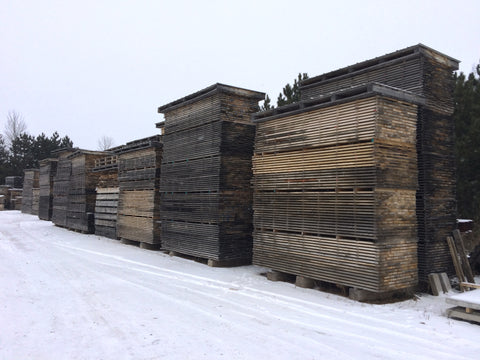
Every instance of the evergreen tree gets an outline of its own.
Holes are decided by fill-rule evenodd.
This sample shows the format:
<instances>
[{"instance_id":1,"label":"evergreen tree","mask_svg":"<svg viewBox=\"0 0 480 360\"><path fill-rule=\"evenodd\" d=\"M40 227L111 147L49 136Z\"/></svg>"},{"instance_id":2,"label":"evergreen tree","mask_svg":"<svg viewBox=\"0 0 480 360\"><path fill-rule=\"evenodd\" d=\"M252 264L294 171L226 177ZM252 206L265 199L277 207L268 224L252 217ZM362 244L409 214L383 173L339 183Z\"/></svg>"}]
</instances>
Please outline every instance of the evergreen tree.
<instances>
[{"instance_id":1,"label":"evergreen tree","mask_svg":"<svg viewBox=\"0 0 480 360\"><path fill-rule=\"evenodd\" d=\"M36 168L35 155L35 138L27 133L22 133L12 140L9 150L8 166L11 173L8 175L15 176L23 176L23 169Z\"/></svg>"},{"instance_id":2,"label":"evergreen tree","mask_svg":"<svg viewBox=\"0 0 480 360\"><path fill-rule=\"evenodd\" d=\"M0 184L4 184L5 176L9 176L8 159L8 152L3 135L1 133L0 136Z\"/></svg>"},{"instance_id":3,"label":"evergreen tree","mask_svg":"<svg viewBox=\"0 0 480 360\"><path fill-rule=\"evenodd\" d=\"M271 100L267 93L264 101L264 102L260 108L260 111L266 111L271 109L274 107L271 104Z\"/></svg>"},{"instance_id":4,"label":"evergreen tree","mask_svg":"<svg viewBox=\"0 0 480 360\"><path fill-rule=\"evenodd\" d=\"M455 148L457 168L457 191L458 211L459 217L470 218L480 221L480 104L480 63L476 69L476 73L470 73L467 77L462 73L456 77L456 85L454 94L455 106L454 115L456 130L456 139Z\"/></svg>"},{"instance_id":5,"label":"evergreen tree","mask_svg":"<svg viewBox=\"0 0 480 360\"><path fill-rule=\"evenodd\" d=\"M299 87L301 81L308 79L308 73L299 73L297 77L294 81L293 86L288 84L283 88L282 93L280 93L277 99L277 106L283 106L288 104L297 102L301 100L301 93Z\"/></svg>"}]
</instances>

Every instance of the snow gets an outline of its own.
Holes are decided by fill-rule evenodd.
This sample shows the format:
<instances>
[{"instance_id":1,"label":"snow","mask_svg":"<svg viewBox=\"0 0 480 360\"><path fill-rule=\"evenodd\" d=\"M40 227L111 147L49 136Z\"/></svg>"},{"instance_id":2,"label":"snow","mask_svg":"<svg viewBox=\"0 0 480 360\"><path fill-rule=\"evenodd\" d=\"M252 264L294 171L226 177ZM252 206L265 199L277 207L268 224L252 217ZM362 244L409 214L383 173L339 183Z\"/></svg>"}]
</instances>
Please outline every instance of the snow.
<instances>
[{"instance_id":1,"label":"snow","mask_svg":"<svg viewBox=\"0 0 480 360\"><path fill-rule=\"evenodd\" d=\"M263 274L267 269L255 266L231 268L212 268L193 261L143 249L94 235L83 235L56 227L51 223L17 211L2 211L0 218L0 359L301 359L477 359L480 348L480 326L447 318L445 296L435 297L421 293L417 299L386 305L365 304L317 290L297 288L291 283L269 282Z\"/></svg>"},{"instance_id":2,"label":"snow","mask_svg":"<svg viewBox=\"0 0 480 360\"><path fill-rule=\"evenodd\" d=\"M480 289L473 289L475 290L468 291L454 295L450 296L450 297L447 302L453 304L460 304L460 303L464 304L469 307L477 309L480 309Z\"/></svg>"}]
</instances>

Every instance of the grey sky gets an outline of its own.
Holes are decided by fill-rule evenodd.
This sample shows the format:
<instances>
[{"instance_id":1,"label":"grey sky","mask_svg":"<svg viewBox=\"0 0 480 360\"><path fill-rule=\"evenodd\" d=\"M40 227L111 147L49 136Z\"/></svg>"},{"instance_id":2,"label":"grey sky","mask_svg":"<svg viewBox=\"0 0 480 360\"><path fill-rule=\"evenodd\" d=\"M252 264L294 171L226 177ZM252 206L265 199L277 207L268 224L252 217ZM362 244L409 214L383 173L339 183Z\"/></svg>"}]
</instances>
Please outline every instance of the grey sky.
<instances>
[{"instance_id":1,"label":"grey sky","mask_svg":"<svg viewBox=\"0 0 480 360\"><path fill-rule=\"evenodd\" d=\"M154 124L162 119L157 107L218 82L268 93L274 103L283 86L294 79L300 71L313 76L416 44L422 43L461 61L460 70L467 73L480 61L480 1L413 1L304 1L262 0L222 1L85 0L81 1L57 0L0 0L0 130L3 130L8 110L14 110L22 114L32 135L58 133L71 136L75 146L96 150L98 139L104 135L112 137L117 145L158 133Z\"/></svg>"}]
</instances>

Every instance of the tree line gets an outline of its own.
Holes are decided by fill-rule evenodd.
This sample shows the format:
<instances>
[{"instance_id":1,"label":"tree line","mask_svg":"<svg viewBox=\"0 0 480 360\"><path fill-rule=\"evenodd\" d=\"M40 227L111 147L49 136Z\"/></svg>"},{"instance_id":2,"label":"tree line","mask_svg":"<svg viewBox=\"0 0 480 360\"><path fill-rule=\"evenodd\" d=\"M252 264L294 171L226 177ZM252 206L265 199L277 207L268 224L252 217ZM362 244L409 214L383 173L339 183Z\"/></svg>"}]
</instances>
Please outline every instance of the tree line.
<instances>
[{"instance_id":1,"label":"tree line","mask_svg":"<svg viewBox=\"0 0 480 360\"><path fill-rule=\"evenodd\" d=\"M7 116L3 134L0 134L0 184L5 184L5 176L23 176L24 169L38 168L40 160L51 157L52 151L67 147L73 147L73 143L68 136L60 137L59 132L54 132L50 137L43 133L36 136L30 135L27 130L27 126L21 114L15 111L10 111Z\"/></svg>"}]
</instances>

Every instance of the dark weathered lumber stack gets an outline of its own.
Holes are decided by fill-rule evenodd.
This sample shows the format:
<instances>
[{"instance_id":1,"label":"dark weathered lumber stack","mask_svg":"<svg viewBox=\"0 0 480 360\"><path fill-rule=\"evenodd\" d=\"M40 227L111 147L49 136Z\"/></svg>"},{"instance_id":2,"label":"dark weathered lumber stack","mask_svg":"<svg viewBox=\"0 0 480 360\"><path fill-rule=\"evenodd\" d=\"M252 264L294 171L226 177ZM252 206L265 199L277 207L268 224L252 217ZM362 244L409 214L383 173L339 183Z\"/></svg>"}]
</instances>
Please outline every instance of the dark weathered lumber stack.
<instances>
[{"instance_id":1,"label":"dark weathered lumber stack","mask_svg":"<svg viewBox=\"0 0 480 360\"><path fill-rule=\"evenodd\" d=\"M71 163L71 172L67 205L67 210L66 227L70 229L88 233L94 233L94 220L96 193L95 191L100 173L92 171L95 166L95 160L104 157L109 154L105 152L82 150L78 150L68 156Z\"/></svg>"},{"instance_id":2,"label":"dark weathered lumber stack","mask_svg":"<svg viewBox=\"0 0 480 360\"><path fill-rule=\"evenodd\" d=\"M410 93L377 84L368 84L313 101L303 102L253 116L257 126L253 163L254 181L254 264L270 267L275 270L379 293L411 288L417 284L417 259L415 206L417 182L416 153L416 124L418 99Z\"/></svg>"},{"instance_id":3,"label":"dark weathered lumber stack","mask_svg":"<svg viewBox=\"0 0 480 360\"><path fill-rule=\"evenodd\" d=\"M48 158L40 161L40 167L39 184L40 188L39 193L39 218L43 220L51 220L52 216L53 206L53 189L54 179L56 175L58 159L52 158Z\"/></svg>"},{"instance_id":4,"label":"dark weathered lumber stack","mask_svg":"<svg viewBox=\"0 0 480 360\"><path fill-rule=\"evenodd\" d=\"M22 200L22 212L34 215L38 215L38 193L33 190L39 188L39 169L25 169L24 172L24 176Z\"/></svg>"},{"instance_id":5,"label":"dark weathered lumber stack","mask_svg":"<svg viewBox=\"0 0 480 360\"><path fill-rule=\"evenodd\" d=\"M160 215L160 197L159 190L161 157L162 159L162 137L159 135L130 142L116 151L118 155L118 174L119 192L117 226L117 237L126 240L153 245L159 245L161 228Z\"/></svg>"},{"instance_id":6,"label":"dark weathered lumber stack","mask_svg":"<svg viewBox=\"0 0 480 360\"><path fill-rule=\"evenodd\" d=\"M9 191L9 196L10 202L8 208L10 210L21 210L22 206L22 194L23 190L18 188L10 188Z\"/></svg>"},{"instance_id":7,"label":"dark weathered lumber stack","mask_svg":"<svg viewBox=\"0 0 480 360\"><path fill-rule=\"evenodd\" d=\"M52 221L56 226L67 227L67 216L68 196L70 187L71 167L71 160L67 157L77 149L63 149L55 154L58 158L57 169L54 179L53 191L52 210Z\"/></svg>"},{"instance_id":8,"label":"dark weathered lumber stack","mask_svg":"<svg viewBox=\"0 0 480 360\"><path fill-rule=\"evenodd\" d=\"M458 69L458 61L423 45L419 44L402 50L303 81L301 85L302 100L307 101L337 90L371 81L376 81L413 92L425 99L425 104L419 107L417 125L418 180L419 186L417 194L417 210L419 250L419 278L421 282L428 283L428 273L453 272L448 248L445 238L455 228L456 206L454 151L453 93L454 81L452 72Z\"/></svg>"},{"instance_id":9,"label":"dark weathered lumber stack","mask_svg":"<svg viewBox=\"0 0 480 360\"><path fill-rule=\"evenodd\" d=\"M19 176L7 176L5 179L5 185L9 186L11 188L19 189L23 188L23 177Z\"/></svg>"},{"instance_id":10,"label":"dark weathered lumber stack","mask_svg":"<svg viewBox=\"0 0 480 360\"><path fill-rule=\"evenodd\" d=\"M94 172L98 173L98 181L96 189L95 218L95 234L115 239L117 238L117 234L116 230L117 224L117 212L119 195L118 178L118 155L110 155L95 160Z\"/></svg>"},{"instance_id":11,"label":"dark weathered lumber stack","mask_svg":"<svg viewBox=\"0 0 480 360\"><path fill-rule=\"evenodd\" d=\"M251 261L252 228L251 211L252 192L250 187L251 171L251 158L253 149L254 129L250 121L250 115L258 110L258 101L264 98L264 93L242 89L221 84L217 84L158 108L165 116L165 128L161 183L162 246L166 250L208 259L212 265L221 263L232 264Z\"/></svg>"}]
</instances>

